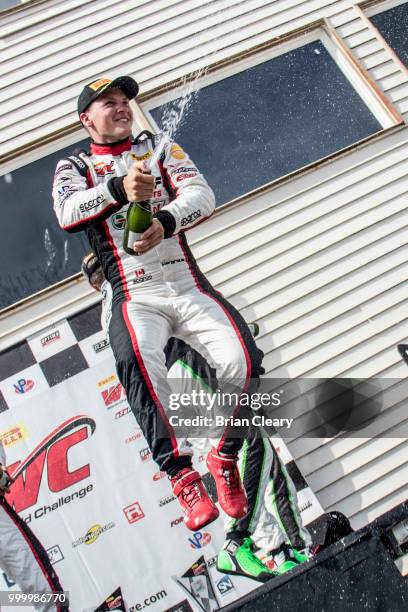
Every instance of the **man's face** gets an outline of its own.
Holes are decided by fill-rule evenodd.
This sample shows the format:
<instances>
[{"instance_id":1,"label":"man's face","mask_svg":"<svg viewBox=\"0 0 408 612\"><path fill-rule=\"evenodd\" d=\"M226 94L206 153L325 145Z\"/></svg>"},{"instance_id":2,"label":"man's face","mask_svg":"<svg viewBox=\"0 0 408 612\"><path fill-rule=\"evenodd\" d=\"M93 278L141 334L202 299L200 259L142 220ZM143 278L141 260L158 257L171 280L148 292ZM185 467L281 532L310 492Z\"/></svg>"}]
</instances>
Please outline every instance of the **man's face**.
<instances>
[{"instance_id":1,"label":"man's face","mask_svg":"<svg viewBox=\"0 0 408 612\"><path fill-rule=\"evenodd\" d=\"M121 90L117 89L109 89L101 95L80 115L80 119L89 132L93 140L98 143L110 143L127 138L131 135L133 115L129 104L129 100Z\"/></svg>"}]
</instances>

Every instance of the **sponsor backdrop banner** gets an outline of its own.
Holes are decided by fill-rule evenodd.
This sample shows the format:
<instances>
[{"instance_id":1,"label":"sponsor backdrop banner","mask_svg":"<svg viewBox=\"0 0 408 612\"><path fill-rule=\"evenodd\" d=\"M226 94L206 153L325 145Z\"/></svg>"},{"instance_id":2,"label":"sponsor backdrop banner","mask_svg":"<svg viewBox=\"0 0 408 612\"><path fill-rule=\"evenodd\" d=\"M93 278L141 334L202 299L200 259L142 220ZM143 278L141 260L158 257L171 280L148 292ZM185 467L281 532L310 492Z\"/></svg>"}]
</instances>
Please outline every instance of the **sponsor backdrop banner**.
<instances>
[{"instance_id":1,"label":"sponsor backdrop banner","mask_svg":"<svg viewBox=\"0 0 408 612\"><path fill-rule=\"evenodd\" d=\"M105 610L198 610L215 610L235 600L258 586L254 581L222 575L215 569L215 557L224 541L222 518L196 534L188 531L183 524L181 510L172 493L168 479L158 471L132 413L116 375L113 357L99 324L100 307L94 307L38 334L0 354L0 435L7 454L8 469L17 478L7 498L43 543L65 589L69 591L72 611ZM320 514L321 509L307 485L303 482L303 500L308 522ZM0 590L19 590L6 575L0 571ZM204 453L194 457L195 466L203 475L207 472ZM293 460L286 447L282 444L285 464Z\"/></svg>"}]
</instances>

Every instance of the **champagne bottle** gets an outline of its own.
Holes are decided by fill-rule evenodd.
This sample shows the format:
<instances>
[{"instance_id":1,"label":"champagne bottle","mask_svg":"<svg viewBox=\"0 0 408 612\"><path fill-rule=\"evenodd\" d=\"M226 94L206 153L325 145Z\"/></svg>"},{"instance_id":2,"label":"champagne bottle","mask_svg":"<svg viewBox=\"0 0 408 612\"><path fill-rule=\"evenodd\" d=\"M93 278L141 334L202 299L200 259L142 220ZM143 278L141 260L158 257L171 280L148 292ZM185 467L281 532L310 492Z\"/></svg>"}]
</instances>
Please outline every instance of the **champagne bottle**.
<instances>
[{"instance_id":1,"label":"champagne bottle","mask_svg":"<svg viewBox=\"0 0 408 612\"><path fill-rule=\"evenodd\" d=\"M123 248L128 254L137 255L137 254L133 249L134 242L138 241L143 233L152 224L152 215L150 203L149 201L142 201L140 202L135 202L131 203L128 209L124 233Z\"/></svg>"}]
</instances>

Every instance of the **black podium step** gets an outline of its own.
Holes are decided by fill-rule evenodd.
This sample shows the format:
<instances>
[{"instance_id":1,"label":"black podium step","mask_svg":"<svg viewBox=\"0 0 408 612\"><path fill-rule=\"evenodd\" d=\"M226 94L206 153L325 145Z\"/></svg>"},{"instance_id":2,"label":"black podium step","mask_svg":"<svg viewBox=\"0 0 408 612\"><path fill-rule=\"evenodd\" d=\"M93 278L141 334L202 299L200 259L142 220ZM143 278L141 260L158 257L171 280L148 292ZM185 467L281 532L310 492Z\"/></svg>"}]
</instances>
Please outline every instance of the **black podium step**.
<instances>
[{"instance_id":1,"label":"black podium step","mask_svg":"<svg viewBox=\"0 0 408 612\"><path fill-rule=\"evenodd\" d=\"M374 530L368 529L362 532L352 534L323 551L310 561L280 577L273 579L245 597L222 609L222 612L238 611L243 612L408 612L408 582L399 572L384 545L379 534Z\"/></svg>"}]
</instances>

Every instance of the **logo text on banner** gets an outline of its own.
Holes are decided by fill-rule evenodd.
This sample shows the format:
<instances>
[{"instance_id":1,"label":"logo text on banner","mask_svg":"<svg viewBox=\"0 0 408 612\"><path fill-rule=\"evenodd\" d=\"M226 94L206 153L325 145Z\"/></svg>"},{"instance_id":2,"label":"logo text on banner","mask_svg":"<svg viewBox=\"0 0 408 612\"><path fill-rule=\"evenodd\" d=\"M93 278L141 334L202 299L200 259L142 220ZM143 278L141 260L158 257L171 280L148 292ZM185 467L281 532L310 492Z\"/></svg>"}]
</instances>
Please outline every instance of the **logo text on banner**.
<instances>
[{"instance_id":1,"label":"logo text on banner","mask_svg":"<svg viewBox=\"0 0 408 612\"><path fill-rule=\"evenodd\" d=\"M74 470L70 471L68 463L68 452L71 447L87 439L89 430L92 436L96 426L95 421L91 418L84 415L80 415L67 420L55 429L35 447L25 459L8 466L8 470L15 481L7 499L17 512L23 511L37 503L45 465L47 465L47 478L49 490L54 493L59 492L81 481L90 476L90 465L86 464Z\"/></svg>"}]
</instances>

